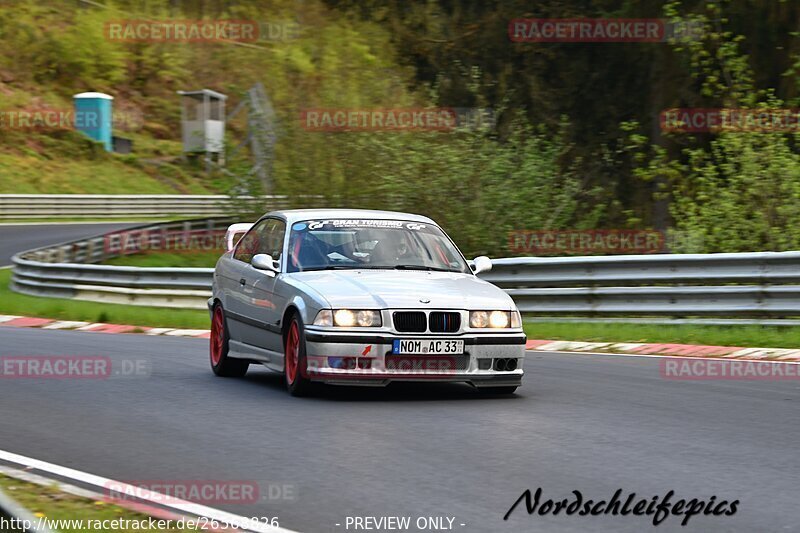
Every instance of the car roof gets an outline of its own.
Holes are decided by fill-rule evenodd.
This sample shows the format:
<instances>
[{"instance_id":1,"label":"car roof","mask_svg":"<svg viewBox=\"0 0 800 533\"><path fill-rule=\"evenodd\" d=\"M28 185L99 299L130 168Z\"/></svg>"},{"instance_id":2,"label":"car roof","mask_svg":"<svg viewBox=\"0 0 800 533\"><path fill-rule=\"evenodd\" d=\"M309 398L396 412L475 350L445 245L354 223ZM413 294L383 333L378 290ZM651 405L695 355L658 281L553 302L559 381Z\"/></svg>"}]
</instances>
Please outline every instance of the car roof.
<instances>
[{"instance_id":1,"label":"car roof","mask_svg":"<svg viewBox=\"0 0 800 533\"><path fill-rule=\"evenodd\" d=\"M269 216L279 216L285 218L289 224L299 221L322 219L367 219L390 220L399 220L430 223L431 224L438 225L431 219L421 215L400 212L376 210L356 209L297 209L293 210L281 210L268 213Z\"/></svg>"}]
</instances>

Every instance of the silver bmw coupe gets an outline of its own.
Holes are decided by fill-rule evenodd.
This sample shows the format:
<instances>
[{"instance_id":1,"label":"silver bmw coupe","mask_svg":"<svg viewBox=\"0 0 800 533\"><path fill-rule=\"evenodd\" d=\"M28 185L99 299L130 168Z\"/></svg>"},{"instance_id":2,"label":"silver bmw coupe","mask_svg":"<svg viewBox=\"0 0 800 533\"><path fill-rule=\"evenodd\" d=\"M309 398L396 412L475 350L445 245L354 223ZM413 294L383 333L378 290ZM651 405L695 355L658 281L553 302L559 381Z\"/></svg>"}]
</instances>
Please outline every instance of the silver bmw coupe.
<instances>
[{"instance_id":1,"label":"silver bmw coupe","mask_svg":"<svg viewBox=\"0 0 800 533\"><path fill-rule=\"evenodd\" d=\"M207 301L211 316L210 363L217 376L244 376L250 364L258 363L284 376L289 392L297 397L308 393L314 381L331 384L382 386L394 381L464 382L491 394L512 394L522 381L526 339L519 312L511 298L503 291L475 275L491 268L491 261L482 255L469 264L454 243L432 219L417 215L384 211L329 209L275 211L265 215L253 224L232 224L227 233L228 250L217 262L213 278L213 296Z\"/></svg>"}]
</instances>

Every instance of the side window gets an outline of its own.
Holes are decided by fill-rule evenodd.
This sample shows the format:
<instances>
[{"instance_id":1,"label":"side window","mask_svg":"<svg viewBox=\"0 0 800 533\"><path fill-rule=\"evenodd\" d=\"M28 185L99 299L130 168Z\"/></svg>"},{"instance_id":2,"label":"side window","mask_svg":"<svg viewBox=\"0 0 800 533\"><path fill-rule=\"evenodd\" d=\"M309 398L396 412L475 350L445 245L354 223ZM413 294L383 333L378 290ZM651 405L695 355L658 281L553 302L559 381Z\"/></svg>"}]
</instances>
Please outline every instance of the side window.
<instances>
[{"instance_id":1,"label":"side window","mask_svg":"<svg viewBox=\"0 0 800 533\"><path fill-rule=\"evenodd\" d=\"M283 221L275 219L269 219L263 231L258 253L269 254L276 261L280 261L283 249L283 245L286 227Z\"/></svg>"},{"instance_id":2,"label":"side window","mask_svg":"<svg viewBox=\"0 0 800 533\"><path fill-rule=\"evenodd\" d=\"M253 256L258 253L262 245L262 235L266 226L272 222L270 218L257 224L241 238L234 251L233 258L247 263L251 262Z\"/></svg>"}]
</instances>

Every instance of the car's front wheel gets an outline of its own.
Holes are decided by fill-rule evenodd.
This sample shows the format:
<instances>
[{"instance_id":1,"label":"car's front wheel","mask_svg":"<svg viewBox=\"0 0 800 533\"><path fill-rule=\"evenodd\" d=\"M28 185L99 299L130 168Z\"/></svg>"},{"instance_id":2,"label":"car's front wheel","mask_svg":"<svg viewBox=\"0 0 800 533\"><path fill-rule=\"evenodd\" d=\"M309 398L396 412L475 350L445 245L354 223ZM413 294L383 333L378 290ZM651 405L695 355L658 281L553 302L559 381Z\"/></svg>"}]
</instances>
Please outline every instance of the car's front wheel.
<instances>
[{"instance_id":1,"label":"car's front wheel","mask_svg":"<svg viewBox=\"0 0 800 533\"><path fill-rule=\"evenodd\" d=\"M307 371L306 346L303 327L299 318L295 313L290 321L284 337L284 370L286 385L289 392L292 396L306 396L310 391L311 387L311 383L306 376Z\"/></svg>"},{"instance_id":2,"label":"car's front wheel","mask_svg":"<svg viewBox=\"0 0 800 533\"><path fill-rule=\"evenodd\" d=\"M212 318L210 340L210 361L212 370L215 375L225 377L240 377L245 375L249 366L249 362L228 357L230 339L227 327L223 309L221 304L217 304L213 309Z\"/></svg>"}]
</instances>

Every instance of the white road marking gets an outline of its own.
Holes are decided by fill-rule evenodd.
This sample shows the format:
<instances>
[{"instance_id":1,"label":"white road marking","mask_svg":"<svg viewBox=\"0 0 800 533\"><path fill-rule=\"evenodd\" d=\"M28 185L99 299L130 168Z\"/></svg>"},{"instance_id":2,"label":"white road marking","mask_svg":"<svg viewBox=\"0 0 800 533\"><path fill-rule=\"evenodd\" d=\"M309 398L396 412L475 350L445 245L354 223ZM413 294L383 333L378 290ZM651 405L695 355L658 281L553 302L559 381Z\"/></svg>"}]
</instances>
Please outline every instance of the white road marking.
<instances>
[{"instance_id":1,"label":"white road marking","mask_svg":"<svg viewBox=\"0 0 800 533\"><path fill-rule=\"evenodd\" d=\"M574 348L577 351L586 351L597 350L597 349L611 346L611 343L600 343L598 342L596 343L582 343L582 345Z\"/></svg>"},{"instance_id":2,"label":"white road marking","mask_svg":"<svg viewBox=\"0 0 800 533\"><path fill-rule=\"evenodd\" d=\"M794 350L788 349L755 348L748 348L746 349L740 350L730 354L730 357L746 357L750 359L762 359L771 356L787 355Z\"/></svg>"},{"instance_id":3,"label":"white road marking","mask_svg":"<svg viewBox=\"0 0 800 533\"><path fill-rule=\"evenodd\" d=\"M647 344L641 343L615 343L610 346L610 348L625 351L632 351L641 348Z\"/></svg>"},{"instance_id":4,"label":"white road marking","mask_svg":"<svg viewBox=\"0 0 800 533\"><path fill-rule=\"evenodd\" d=\"M58 321L45 326L41 329L73 329L84 326L91 324L89 322L81 321Z\"/></svg>"},{"instance_id":5,"label":"white road marking","mask_svg":"<svg viewBox=\"0 0 800 533\"><path fill-rule=\"evenodd\" d=\"M250 527L245 530L260 533L299 533L294 531L280 527L276 527L261 523L252 522L244 517L202 505L164 495L154 491L150 491L121 482L13 453L0 450L0 460L20 465L97 487L104 488L113 486L115 491L136 494L138 499L160 506L177 510L188 514L228 523L247 523Z\"/></svg>"},{"instance_id":6,"label":"white road marking","mask_svg":"<svg viewBox=\"0 0 800 533\"><path fill-rule=\"evenodd\" d=\"M76 328L77 331L90 331L99 327L107 325L103 323L90 323L86 325L81 327Z\"/></svg>"},{"instance_id":7,"label":"white road marking","mask_svg":"<svg viewBox=\"0 0 800 533\"><path fill-rule=\"evenodd\" d=\"M146 336L147 335L162 335L166 333L174 330L174 328L150 328L145 331Z\"/></svg>"},{"instance_id":8,"label":"white road marking","mask_svg":"<svg viewBox=\"0 0 800 533\"><path fill-rule=\"evenodd\" d=\"M192 329L176 329L172 331L164 334L170 336L185 336L192 337L208 333L210 332L210 330Z\"/></svg>"},{"instance_id":9,"label":"white road marking","mask_svg":"<svg viewBox=\"0 0 800 533\"><path fill-rule=\"evenodd\" d=\"M101 494L66 483L56 482L49 478L43 477L26 470L21 470L14 468L4 466L0 466L0 473L8 477L47 487L55 487L61 492L92 500L97 500L103 496Z\"/></svg>"}]
</instances>

